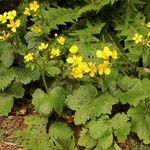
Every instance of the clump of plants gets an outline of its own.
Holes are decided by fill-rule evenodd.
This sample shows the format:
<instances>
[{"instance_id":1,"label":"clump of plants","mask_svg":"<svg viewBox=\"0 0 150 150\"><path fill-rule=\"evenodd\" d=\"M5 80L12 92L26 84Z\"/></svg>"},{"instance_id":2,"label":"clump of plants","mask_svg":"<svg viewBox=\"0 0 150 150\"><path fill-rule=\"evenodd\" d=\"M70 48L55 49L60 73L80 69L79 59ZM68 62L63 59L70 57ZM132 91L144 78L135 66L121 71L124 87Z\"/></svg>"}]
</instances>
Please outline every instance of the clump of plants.
<instances>
[{"instance_id":1,"label":"clump of plants","mask_svg":"<svg viewBox=\"0 0 150 150\"><path fill-rule=\"evenodd\" d=\"M125 142L128 135L132 132L136 133L139 138L145 144L150 144L150 87L150 82L149 78L150 70L150 24L148 0L83 0L77 1L75 0L62 2L58 0L54 1L27 1L20 1L22 2L14 9L0 13L0 89L1 90L0 97L0 116L7 115L11 111L14 104L14 100L19 101L28 95L32 96L32 103L38 115L34 116L27 116L25 122L29 127L17 133L18 140L16 141L27 148L35 150L64 149L77 149L81 147L88 150L120 150L119 144ZM75 140L72 126L77 126L81 126L80 136L79 139ZM69 117L74 118L69 125L64 120ZM46 131L48 117L50 122L50 128Z\"/></svg>"}]
</instances>

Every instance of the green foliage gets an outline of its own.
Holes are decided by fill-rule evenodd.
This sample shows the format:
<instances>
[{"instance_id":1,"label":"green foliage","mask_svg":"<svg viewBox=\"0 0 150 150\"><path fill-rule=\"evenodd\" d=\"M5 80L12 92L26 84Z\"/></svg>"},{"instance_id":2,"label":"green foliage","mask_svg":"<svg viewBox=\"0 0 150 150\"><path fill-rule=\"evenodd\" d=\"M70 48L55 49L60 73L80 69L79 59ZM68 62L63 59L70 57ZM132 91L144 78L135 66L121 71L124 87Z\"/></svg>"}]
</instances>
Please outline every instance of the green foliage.
<instances>
[{"instance_id":1,"label":"green foliage","mask_svg":"<svg viewBox=\"0 0 150 150\"><path fill-rule=\"evenodd\" d=\"M44 149L49 150L47 149L61 150L65 150L67 146L67 148L73 148L71 144L72 140L71 141L72 136L72 132L70 128L64 123L60 122L56 122L53 124L52 125L49 131L49 133L46 133L46 131L45 127L47 123L47 119L42 117L35 116L31 116L26 118L25 122L28 126L27 128L22 131L19 131L16 133L17 137L18 138L16 142L20 144L29 149L38 150Z\"/></svg>"},{"instance_id":2,"label":"green foliage","mask_svg":"<svg viewBox=\"0 0 150 150\"><path fill-rule=\"evenodd\" d=\"M27 84L31 82L31 81L35 81L39 79L40 77L40 73L39 69L35 69L31 71L31 70L27 68L23 68L19 67L21 68L15 68L16 78L16 82L18 82L19 84L19 82L23 84Z\"/></svg>"},{"instance_id":3,"label":"green foliage","mask_svg":"<svg viewBox=\"0 0 150 150\"><path fill-rule=\"evenodd\" d=\"M76 124L80 124L84 123L91 118L99 117L102 114L109 114L111 113L112 105L113 105L118 102L118 100L112 96L107 93L104 94L99 96L97 95L97 91L95 87L91 85L82 85L84 86L80 86L73 94L68 96L66 100L66 105L67 103L68 107L76 111L74 118L75 116L75 122Z\"/></svg>"},{"instance_id":4,"label":"green foliage","mask_svg":"<svg viewBox=\"0 0 150 150\"><path fill-rule=\"evenodd\" d=\"M64 8L49 8L46 10L42 9L42 10L41 14L44 21L45 22L41 22L41 24L42 24L44 28L43 28L46 33L50 31L52 29L58 29L57 25L65 25L65 23L70 22L74 22L75 20L76 18L77 20L77 10L68 9Z\"/></svg>"},{"instance_id":5,"label":"green foliage","mask_svg":"<svg viewBox=\"0 0 150 150\"><path fill-rule=\"evenodd\" d=\"M14 80L15 76L15 74L14 69L10 68L12 69L4 69L6 68L2 69L1 67L0 72L0 90L4 91L3 90L9 85L10 85L10 83Z\"/></svg>"},{"instance_id":6,"label":"green foliage","mask_svg":"<svg viewBox=\"0 0 150 150\"><path fill-rule=\"evenodd\" d=\"M4 116L2 115L7 116L7 114L11 111L13 104L13 97L10 95L3 93L1 93L0 96L0 109L1 107L0 112L0 116Z\"/></svg>"},{"instance_id":7,"label":"green foliage","mask_svg":"<svg viewBox=\"0 0 150 150\"><path fill-rule=\"evenodd\" d=\"M60 116L63 110L64 102L66 94L65 93L64 89L60 87L56 87L54 88L47 93L43 93L45 92L39 89L36 90L33 95L32 103L39 112L45 115L48 115L52 113L53 109L55 110Z\"/></svg>"},{"instance_id":8,"label":"green foliage","mask_svg":"<svg viewBox=\"0 0 150 150\"><path fill-rule=\"evenodd\" d=\"M131 122L132 124L131 128L133 132L137 133L137 134L141 140L144 140L142 141L146 144L149 144L150 142L150 126L149 128L150 120L150 114L149 109L150 105L149 98L146 102L142 102L137 105L136 107L130 108L128 112L128 116L132 117L131 118Z\"/></svg>"},{"instance_id":9,"label":"green foliage","mask_svg":"<svg viewBox=\"0 0 150 150\"><path fill-rule=\"evenodd\" d=\"M107 115L103 115L96 120L93 120L88 123L86 128L81 132L81 136L79 140L79 144L86 147L87 149L91 149L91 148L95 147L95 145L99 146L103 149L111 149L114 140L113 139L113 133L117 138L118 142L125 142L125 140L127 136L130 132L130 128L131 124L127 121L129 121L129 118L124 114L117 114L112 118L110 119ZM125 130L122 130L123 129ZM91 144L88 144L89 143Z\"/></svg>"},{"instance_id":10,"label":"green foliage","mask_svg":"<svg viewBox=\"0 0 150 150\"><path fill-rule=\"evenodd\" d=\"M112 4L116 1L114 0L96 0L90 4L83 7L79 10L78 14L79 16L83 14L84 13L85 13L89 12L93 10L97 12L98 12L105 6L111 3Z\"/></svg>"},{"instance_id":11,"label":"green foliage","mask_svg":"<svg viewBox=\"0 0 150 150\"><path fill-rule=\"evenodd\" d=\"M125 90L125 92L120 92L120 89L118 92L118 97L123 104L128 103L132 105L137 106L141 100L145 100L145 99L150 97L150 93L149 89L150 81L146 79L141 80L134 78L124 77L119 81L120 83L118 84L122 90Z\"/></svg>"},{"instance_id":12,"label":"green foliage","mask_svg":"<svg viewBox=\"0 0 150 150\"><path fill-rule=\"evenodd\" d=\"M74 32L69 35L74 36L76 37L76 35L79 39L81 43L88 43L92 42L99 41L99 39L95 37L94 36L94 35L99 34L105 24L100 22L96 23L95 25L93 25L89 23L87 23L87 28L79 30L73 31Z\"/></svg>"},{"instance_id":13,"label":"green foliage","mask_svg":"<svg viewBox=\"0 0 150 150\"><path fill-rule=\"evenodd\" d=\"M4 67L8 67L12 65L14 60L14 50L11 45L10 43L6 42L1 42L0 47L0 60L1 60Z\"/></svg>"},{"instance_id":14,"label":"green foliage","mask_svg":"<svg viewBox=\"0 0 150 150\"><path fill-rule=\"evenodd\" d=\"M148 0L74 0L70 0L62 2L59 0L33 2L26 0L15 6L10 2L7 7L2 8L0 16L0 115L7 115L11 112L14 101L26 98L31 100L36 112L38 116L26 117L26 123L29 127L18 133L19 143L30 149L37 150L45 149L64 150L68 149L73 150L83 145L83 149L92 150L120 150L119 143L124 143L131 131L136 133L141 140L146 144L150 144L150 129L148 125L150 124L149 104L150 98L150 58L150 31L149 4ZM82 127L79 140L75 138L72 130L64 123L57 120L67 121L75 130L78 125ZM47 118L55 115L56 122L52 123L48 135L45 130L47 123ZM16 9L16 17L9 16L8 10ZM8 3L0 1L0 8ZM2 13L7 10L7 17Z\"/></svg>"}]
</instances>

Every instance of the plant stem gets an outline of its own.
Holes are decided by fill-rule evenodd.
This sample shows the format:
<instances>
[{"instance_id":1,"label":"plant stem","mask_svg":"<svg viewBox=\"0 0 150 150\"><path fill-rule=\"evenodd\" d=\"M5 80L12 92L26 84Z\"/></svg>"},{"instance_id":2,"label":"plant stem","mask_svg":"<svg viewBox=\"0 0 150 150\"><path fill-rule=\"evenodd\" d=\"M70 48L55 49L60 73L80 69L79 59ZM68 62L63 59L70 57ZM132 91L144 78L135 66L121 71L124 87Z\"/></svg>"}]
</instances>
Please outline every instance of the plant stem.
<instances>
[{"instance_id":1,"label":"plant stem","mask_svg":"<svg viewBox=\"0 0 150 150\"><path fill-rule=\"evenodd\" d=\"M42 79L46 92L48 92L48 88L45 77L44 70L42 68L41 72L42 76Z\"/></svg>"},{"instance_id":2,"label":"plant stem","mask_svg":"<svg viewBox=\"0 0 150 150\"><path fill-rule=\"evenodd\" d=\"M44 65L44 61L43 59L43 63L42 67L39 65L37 61L36 62L37 65L41 71L42 78L43 84L45 88L46 92L48 92L48 88L45 77L45 70Z\"/></svg>"}]
</instances>

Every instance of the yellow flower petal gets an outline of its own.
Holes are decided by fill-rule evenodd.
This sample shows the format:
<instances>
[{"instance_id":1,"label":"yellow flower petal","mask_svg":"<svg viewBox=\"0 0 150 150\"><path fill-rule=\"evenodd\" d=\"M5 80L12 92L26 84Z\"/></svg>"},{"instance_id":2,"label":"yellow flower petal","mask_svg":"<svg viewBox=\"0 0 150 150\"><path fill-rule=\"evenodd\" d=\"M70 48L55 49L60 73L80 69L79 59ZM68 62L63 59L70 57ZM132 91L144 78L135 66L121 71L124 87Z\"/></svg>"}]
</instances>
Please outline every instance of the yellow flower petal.
<instances>
[{"instance_id":1,"label":"yellow flower petal","mask_svg":"<svg viewBox=\"0 0 150 150\"><path fill-rule=\"evenodd\" d=\"M99 50L97 50L96 55L98 58L103 58L103 52Z\"/></svg>"},{"instance_id":2,"label":"yellow flower petal","mask_svg":"<svg viewBox=\"0 0 150 150\"><path fill-rule=\"evenodd\" d=\"M57 41L60 45L64 45L65 39L65 38L61 36L57 38Z\"/></svg>"},{"instance_id":3,"label":"yellow flower petal","mask_svg":"<svg viewBox=\"0 0 150 150\"><path fill-rule=\"evenodd\" d=\"M29 6L30 10L31 10L35 12L39 9L39 5L37 1L33 1L32 4L31 2Z\"/></svg>"},{"instance_id":4,"label":"yellow flower petal","mask_svg":"<svg viewBox=\"0 0 150 150\"><path fill-rule=\"evenodd\" d=\"M72 45L69 50L71 52L69 53L76 54L78 51L78 47L76 45Z\"/></svg>"},{"instance_id":5,"label":"yellow flower petal","mask_svg":"<svg viewBox=\"0 0 150 150\"><path fill-rule=\"evenodd\" d=\"M75 68L73 68L70 74L75 78L83 78L83 73L81 69L82 68L77 67Z\"/></svg>"},{"instance_id":6,"label":"yellow flower petal","mask_svg":"<svg viewBox=\"0 0 150 150\"><path fill-rule=\"evenodd\" d=\"M82 56L78 56L74 55L73 56L68 58L67 61L69 63L73 65L71 66L76 66L77 65L81 62L82 62L83 59Z\"/></svg>"},{"instance_id":7,"label":"yellow flower petal","mask_svg":"<svg viewBox=\"0 0 150 150\"><path fill-rule=\"evenodd\" d=\"M7 14L7 19L12 20L16 17L17 14L15 10L11 10L13 11L9 11Z\"/></svg>"},{"instance_id":8,"label":"yellow flower petal","mask_svg":"<svg viewBox=\"0 0 150 150\"><path fill-rule=\"evenodd\" d=\"M48 46L49 45L42 42L38 47L39 50L42 50L47 49Z\"/></svg>"},{"instance_id":9,"label":"yellow flower petal","mask_svg":"<svg viewBox=\"0 0 150 150\"><path fill-rule=\"evenodd\" d=\"M117 50L113 50L111 56L113 59L117 59L118 58L118 54Z\"/></svg>"}]
</instances>

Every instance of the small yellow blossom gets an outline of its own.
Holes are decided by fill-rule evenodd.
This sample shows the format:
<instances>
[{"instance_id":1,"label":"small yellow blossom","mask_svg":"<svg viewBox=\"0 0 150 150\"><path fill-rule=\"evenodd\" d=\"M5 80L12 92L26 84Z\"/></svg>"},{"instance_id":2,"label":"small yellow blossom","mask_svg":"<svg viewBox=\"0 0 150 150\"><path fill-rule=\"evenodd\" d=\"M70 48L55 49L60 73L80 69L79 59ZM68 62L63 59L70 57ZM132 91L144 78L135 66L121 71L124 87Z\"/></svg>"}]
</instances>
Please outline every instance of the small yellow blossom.
<instances>
[{"instance_id":1,"label":"small yellow blossom","mask_svg":"<svg viewBox=\"0 0 150 150\"><path fill-rule=\"evenodd\" d=\"M33 61L34 57L34 53L29 53L25 55L24 58L24 59L26 63L32 61Z\"/></svg>"},{"instance_id":2,"label":"small yellow blossom","mask_svg":"<svg viewBox=\"0 0 150 150\"><path fill-rule=\"evenodd\" d=\"M23 13L24 15L29 16L31 15L30 10L28 7L26 7Z\"/></svg>"},{"instance_id":3,"label":"small yellow blossom","mask_svg":"<svg viewBox=\"0 0 150 150\"><path fill-rule=\"evenodd\" d=\"M88 62L90 63L88 63L89 67L89 75L92 77L94 77L95 73L96 75L97 69L95 63Z\"/></svg>"},{"instance_id":4,"label":"small yellow blossom","mask_svg":"<svg viewBox=\"0 0 150 150\"><path fill-rule=\"evenodd\" d=\"M137 45L139 43L142 42L142 40L143 36L137 33L135 33L132 39Z\"/></svg>"},{"instance_id":5,"label":"small yellow blossom","mask_svg":"<svg viewBox=\"0 0 150 150\"><path fill-rule=\"evenodd\" d=\"M17 29L20 25L20 19L15 20L17 21L11 20L10 19L10 24L7 24L7 26L9 29L10 27L12 32L16 32L16 27Z\"/></svg>"},{"instance_id":6,"label":"small yellow blossom","mask_svg":"<svg viewBox=\"0 0 150 150\"><path fill-rule=\"evenodd\" d=\"M41 28L39 27L33 26L30 28L31 32L36 33L37 33L41 32Z\"/></svg>"},{"instance_id":7,"label":"small yellow blossom","mask_svg":"<svg viewBox=\"0 0 150 150\"><path fill-rule=\"evenodd\" d=\"M108 61L104 61L103 64L99 64L98 69L99 74L102 75L103 73L107 75L109 75L111 71L109 67L108 67L110 63Z\"/></svg>"},{"instance_id":8,"label":"small yellow blossom","mask_svg":"<svg viewBox=\"0 0 150 150\"><path fill-rule=\"evenodd\" d=\"M35 12L39 9L39 5L37 1L33 1L32 4L31 2L29 6L30 10L31 10Z\"/></svg>"},{"instance_id":9,"label":"small yellow blossom","mask_svg":"<svg viewBox=\"0 0 150 150\"><path fill-rule=\"evenodd\" d=\"M52 48L51 53L50 59L51 58L52 58L60 56L60 52L59 48Z\"/></svg>"},{"instance_id":10,"label":"small yellow blossom","mask_svg":"<svg viewBox=\"0 0 150 150\"><path fill-rule=\"evenodd\" d=\"M85 62L80 62L78 65L78 66L82 71L84 73L88 73L90 70L88 64Z\"/></svg>"},{"instance_id":11,"label":"small yellow blossom","mask_svg":"<svg viewBox=\"0 0 150 150\"><path fill-rule=\"evenodd\" d=\"M72 45L69 50L71 52L69 53L76 54L78 51L78 47L76 45Z\"/></svg>"},{"instance_id":12,"label":"small yellow blossom","mask_svg":"<svg viewBox=\"0 0 150 150\"><path fill-rule=\"evenodd\" d=\"M82 68L77 67L75 68L73 68L70 74L75 78L83 78L83 73L81 69Z\"/></svg>"},{"instance_id":13,"label":"small yellow blossom","mask_svg":"<svg viewBox=\"0 0 150 150\"><path fill-rule=\"evenodd\" d=\"M57 38L57 41L60 45L64 45L65 39L65 38L61 36Z\"/></svg>"},{"instance_id":14,"label":"small yellow blossom","mask_svg":"<svg viewBox=\"0 0 150 150\"><path fill-rule=\"evenodd\" d=\"M117 59L118 58L118 54L117 50L113 50L111 56L113 59Z\"/></svg>"},{"instance_id":15,"label":"small yellow blossom","mask_svg":"<svg viewBox=\"0 0 150 150\"><path fill-rule=\"evenodd\" d=\"M4 31L2 31L2 34L0 36L0 41L4 41L8 39L10 35L10 33L5 34L7 33Z\"/></svg>"},{"instance_id":16,"label":"small yellow blossom","mask_svg":"<svg viewBox=\"0 0 150 150\"><path fill-rule=\"evenodd\" d=\"M13 11L9 11L7 14L7 19L12 20L16 17L16 13L17 14L15 10L11 10Z\"/></svg>"},{"instance_id":17,"label":"small yellow blossom","mask_svg":"<svg viewBox=\"0 0 150 150\"><path fill-rule=\"evenodd\" d=\"M82 56L78 56L74 55L72 57L68 57L67 59L67 63L72 64L72 66L76 66L77 65L81 62L82 62L83 59Z\"/></svg>"},{"instance_id":18,"label":"small yellow blossom","mask_svg":"<svg viewBox=\"0 0 150 150\"><path fill-rule=\"evenodd\" d=\"M150 33L149 33L146 35L150 37Z\"/></svg>"},{"instance_id":19,"label":"small yellow blossom","mask_svg":"<svg viewBox=\"0 0 150 150\"><path fill-rule=\"evenodd\" d=\"M0 20L2 24L6 23L7 21L7 12L4 12L3 15L0 15Z\"/></svg>"},{"instance_id":20,"label":"small yellow blossom","mask_svg":"<svg viewBox=\"0 0 150 150\"><path fill-rule=\"evenodd\" d=\"M150 23L149 21L146 25L149 29L150 27Z\"/></svg>"},{"instance_id":21,"label":"small yellow blossom","mask_svg":"<svg viewBox=\"0 0 150 150\"><path fill-rule=\"evenodd\" d=\"M38 47L39 50L42 50L47 49L48 46L49 45L42 42Z\"/></svg>"},{"instance_id":22,"label":"small yellow blossom","mask_svg":"<svg viewBox=\"0 0 150 150\"><path fill-rule=\"evenodd\" d=\"M98 50L96 53L96 56L99 58L107 59L111 56L111 52L109 48L110 47L104 47L103 51Z\"/></svg>"}]
</instances>

